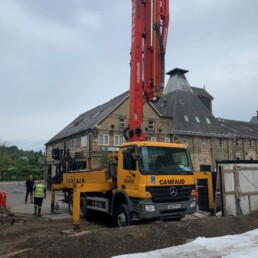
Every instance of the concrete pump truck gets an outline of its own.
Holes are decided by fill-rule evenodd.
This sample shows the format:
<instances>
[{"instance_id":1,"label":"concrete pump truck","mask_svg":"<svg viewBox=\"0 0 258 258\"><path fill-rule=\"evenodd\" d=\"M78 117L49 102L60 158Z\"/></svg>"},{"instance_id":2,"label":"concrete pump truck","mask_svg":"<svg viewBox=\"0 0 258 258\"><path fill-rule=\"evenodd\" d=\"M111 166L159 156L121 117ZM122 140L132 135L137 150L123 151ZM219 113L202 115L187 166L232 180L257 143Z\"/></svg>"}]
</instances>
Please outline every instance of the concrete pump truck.
<instances>
[{"instance_id":1,"label":"concrete pump truck","mask_svg":"<svg viewBox=\"0 0 258 258\"><path fill-rule=\"evenodd\" d=\"M81 217L91 218L97 212L107 213L112 216L118 226L127 226L138 220L162 218L173 218L180 219L186 214L191 214L195 212L197 207L196 201L192 194L195 188L192 164L188 150L185 145L176 143L154 142L147 141L142 129L143 113L143 106L145 102L157 101L162 96L164 85L164 63L169 21L169 0L132 0L131 64L129 100L129 128L123 133L127 141L120 146L118 152L112 153L111 157L113 161L106 169L94 170L88 172L74 173L64 172L62 184L52 184L51 210L54 211L55 195L55 189L62 189L68 193L68 204L72 212L74 228L78 230Z\"/></svg>"}]
</instances>

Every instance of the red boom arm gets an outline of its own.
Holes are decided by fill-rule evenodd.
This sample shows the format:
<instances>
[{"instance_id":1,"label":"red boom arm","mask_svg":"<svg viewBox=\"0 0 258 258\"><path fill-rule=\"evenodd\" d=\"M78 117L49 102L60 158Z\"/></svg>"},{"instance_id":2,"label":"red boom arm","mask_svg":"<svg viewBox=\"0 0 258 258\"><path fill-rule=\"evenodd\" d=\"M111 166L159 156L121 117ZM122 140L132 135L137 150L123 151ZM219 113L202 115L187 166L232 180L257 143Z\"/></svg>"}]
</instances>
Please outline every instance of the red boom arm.
<instances>
[{"instance_id":1,"label":"red boom arm","mask_svg":"<svg viewBox=\"0 0 258 258\"><path fill-rule=\"evenodd\" d=\"M132 141L145 140L145 136L141 128L143 119L143 107L144 101L155 101L162 96L164 85L165 64L164 60L165 56L169 19L169 0L132 0L132 33L131 60L131 64L129 104L129 140Z\"/></svg>"}]
</instances>

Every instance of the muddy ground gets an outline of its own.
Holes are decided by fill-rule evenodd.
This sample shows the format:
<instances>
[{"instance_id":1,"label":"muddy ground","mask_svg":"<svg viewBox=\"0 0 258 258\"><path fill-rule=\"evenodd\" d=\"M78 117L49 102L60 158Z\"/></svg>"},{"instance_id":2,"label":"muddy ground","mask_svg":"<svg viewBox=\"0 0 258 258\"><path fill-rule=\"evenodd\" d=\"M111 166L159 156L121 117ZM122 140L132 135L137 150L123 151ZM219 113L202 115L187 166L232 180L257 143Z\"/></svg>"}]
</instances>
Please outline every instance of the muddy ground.
<instances>
[{"instance_id":1,"label":"muddy ground","mask_svg":"<svg viewBox=\"0 0 258 258\"><path fill-rule=\"evenodd\" d=\"M258 213L247 216L237 217L227 217L223 218L210 216L202 219L164 222L160 221L144 223L128 227L120 228L111 227L109 217L98 217L94 221L90 222L83 220L80 226L80 233L72 233L69 231L73 229L70 219L60 220L56 220L46 219L39 217L32 218L18 217L11 213L1 209L0 214L0 257L35 257L39 258L52 257L99 257L109 257L121 254L143 252L183 244L190 240L200 236L207 237L211 237L242 233L254 229L258 227Z\"/></svg>"}]
</instances>

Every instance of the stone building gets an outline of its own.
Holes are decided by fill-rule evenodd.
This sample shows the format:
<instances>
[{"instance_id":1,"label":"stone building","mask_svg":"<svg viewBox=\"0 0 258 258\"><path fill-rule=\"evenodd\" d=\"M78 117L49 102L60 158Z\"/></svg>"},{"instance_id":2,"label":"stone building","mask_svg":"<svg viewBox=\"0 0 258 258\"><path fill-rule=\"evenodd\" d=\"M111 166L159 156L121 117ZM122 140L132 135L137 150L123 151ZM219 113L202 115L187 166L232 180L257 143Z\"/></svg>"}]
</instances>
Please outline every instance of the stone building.
<instances>
[{"instance_id":1,"label":"stone building","mask_svg":"<svg viewBox=\"0 0 258 258\"><path fill-rule=\"evenodd\" d=\"M156 104L145 103L144 108L144 116L143 129L149 141L157 141L172 142L179 141L188 146L191 154L195 171L202 170L214 170L216 165L216 160L253 159L258 159L258 123L237 121L215 118L212 113L212 103L213 97L204 89L190 86L185 76L188 71L177 68L169 72L170 77L167 84L161 99ZM51 177L58 173L61 169L78 170L91 169L101 167L105 162L107 152L118 149L119 145L124 141L123 132L128 125L128 120L129 94L126 92L106 103L88 111L80 115L66 127L46 143L46 154L47 176ZM69 168L62 168L60 164L69 164Z\"/></svg>"}]
</instances>

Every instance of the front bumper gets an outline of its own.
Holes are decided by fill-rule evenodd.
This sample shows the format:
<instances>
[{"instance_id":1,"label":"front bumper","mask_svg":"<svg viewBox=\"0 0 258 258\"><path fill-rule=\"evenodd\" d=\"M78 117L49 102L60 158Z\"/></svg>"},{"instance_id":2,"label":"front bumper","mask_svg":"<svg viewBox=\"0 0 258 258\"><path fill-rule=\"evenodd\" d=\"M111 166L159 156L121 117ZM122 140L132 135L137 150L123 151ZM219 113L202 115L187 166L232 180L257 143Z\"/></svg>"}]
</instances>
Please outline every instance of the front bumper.
<instances>
[{"instance_id":1,"label":"front bumper","mask_svg":"<svg viewBox=\"0 0 258 258\"><path fill-rule=\"evenodd\" d=\"M135 207L137 216L140 219L150 219L154 218L171 217L184 217L185 214L192 214L196 212L197 210L197 203L195 199L191 197L189 201L185 201L173 203L155 203L150 199L143 199L138 202Z\"/></svg>"}]
</instances>

